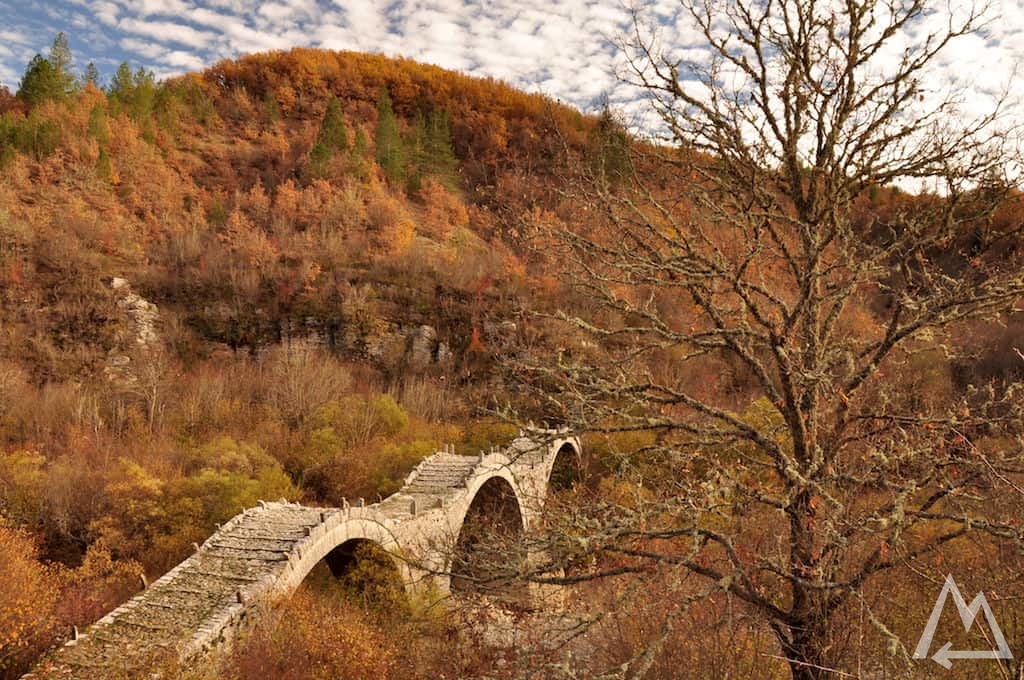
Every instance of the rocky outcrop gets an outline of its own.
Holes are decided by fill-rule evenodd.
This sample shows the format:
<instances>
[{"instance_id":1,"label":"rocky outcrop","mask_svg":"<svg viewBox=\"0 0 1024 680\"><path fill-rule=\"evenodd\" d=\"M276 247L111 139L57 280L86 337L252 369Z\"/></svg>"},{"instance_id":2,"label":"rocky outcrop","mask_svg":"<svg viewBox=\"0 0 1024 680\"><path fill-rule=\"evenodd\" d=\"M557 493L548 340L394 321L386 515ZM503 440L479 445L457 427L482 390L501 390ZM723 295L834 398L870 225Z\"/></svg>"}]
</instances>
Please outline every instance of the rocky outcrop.
<instances>
[{"instance_id":1,"label":"rocky outcrop","mask_svg":"<svg viewBox=\"0 0 1024 680\"><path fill-rule=\"evenodd\" d=\"M408 363L413 370L423 370L435 359L438 341L436 329L429 325L422 325L411 333L408 357Z\"/></svg>"},{"instance_id":2,"label":"rocky outcrop","mask_svg":"<svg viewBox=\"0 0 1024 680\"><path fill-rule=\"evenodd\" d=\"M161 348L161 338L158 332L160 317L158 307L133 291L128 281L120 277L114 277L109 284L115 295L117 307L126 317L127 332L122 335L119 350L108 355L105 373L108 379L129 388L136 384L137 376L132 367L132 356L137 356L140 350L143 354Z\"/></svg>"},{"instance_id":3,"label":"rocky outcrop","mask_svg":"<svg viewBox=\"0 0 1024 680\"><path fill-rule=\"evenodd\" d=\"M146 347L156 345L161 340L157 331L159 319L159 311L157 306L133 291L128 281L124 278L114 277L111 282L111 287L117 296L117 305L127 315L134 333L134 341L136 345Z\"/></svg>"},{"instance_id":4,"label":"rocky outcrop","mask_svg":"<svg viewBox=\"0 0 1024 680\"><path fill-rule=\"evenodd\" d=\"M395 367L403 364L409 369L415 372L422 372L433 366L450 367L454 362L454 354L448 343L440 340L436 328L426 324L414 327L406 327L392 324L373 337L366 339L366 354L375 361L389 367Z\"/></svg>"}]
</instances>

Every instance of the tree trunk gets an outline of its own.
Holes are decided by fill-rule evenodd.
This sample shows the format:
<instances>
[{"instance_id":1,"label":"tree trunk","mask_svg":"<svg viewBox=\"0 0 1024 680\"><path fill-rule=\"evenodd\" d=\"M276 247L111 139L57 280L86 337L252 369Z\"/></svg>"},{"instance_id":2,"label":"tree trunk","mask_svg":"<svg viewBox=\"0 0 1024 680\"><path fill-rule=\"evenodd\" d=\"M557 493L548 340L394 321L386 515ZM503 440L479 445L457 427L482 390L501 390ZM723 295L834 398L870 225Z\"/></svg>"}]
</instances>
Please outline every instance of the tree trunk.
<instances>
[{"instance_id":1,"label":"tree trunk","mask_svg":"<svg viewBox=\"0 0 1024 680\"><path fill-rule=\"evenodd\" d=\"M789 664L793 680L831 680L835 675L836 664L829 656L830 609L826 604L823 593L797 587L793 598L804 605L796 614L797 621L788 626L788 639L781 640L783 649Z\"/></svg>"},{"instance_id":2,"label":"tree trunk","mask_svg":"<svg viewBox=\"0 0 1024 680\"><path fill-rule=\"evenodd\" d=\"M812 630L796 633L791 648L787 653L787 657L791 670L793 680L824 680L833 677L833 673L826 669L830 668L823 660L824 634L825 626L819 624L815 627L818 631Z\"/></svg>"}]
</instances>

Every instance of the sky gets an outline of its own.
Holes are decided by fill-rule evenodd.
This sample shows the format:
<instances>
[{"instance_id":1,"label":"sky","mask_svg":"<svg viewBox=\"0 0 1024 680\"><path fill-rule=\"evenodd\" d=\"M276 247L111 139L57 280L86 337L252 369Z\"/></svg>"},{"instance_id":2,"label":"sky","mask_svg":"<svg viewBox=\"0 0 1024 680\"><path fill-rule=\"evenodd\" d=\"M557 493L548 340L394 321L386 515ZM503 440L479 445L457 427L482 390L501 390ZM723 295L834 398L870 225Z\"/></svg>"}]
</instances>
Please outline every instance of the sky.
<instances>
[{"instance_id":1,"label":"sky","mask_svg":"<svg viewBox=\"0 0 1024 680\"><path fill-rule=\"evenodd\" d=\"M477 76L494 77L531 92L541 92L587 111L596 110L603 95L624 108L637 107L638 92L617 80L623 61L615 43L628 34L630 13L618 0L286 0L263 2L241 0L0 0L0 83L15 91L26 65L35 53L45 54L59 30L67 34L78 70L92 60L107 79L122 61L152 70L159 78L200 69L241 54L303 46L372 52L408 57ZM985 33L960 40L943 55L930 79L966 83L980 92L977 104L1003 87L1020 88L1015 65L1024 62L1024 0L993 0ZM684 26L674 0L653 0L638 6L646 22L656 30L662 43L700 55L699 40Z\"/></svg>"}]
</instances>

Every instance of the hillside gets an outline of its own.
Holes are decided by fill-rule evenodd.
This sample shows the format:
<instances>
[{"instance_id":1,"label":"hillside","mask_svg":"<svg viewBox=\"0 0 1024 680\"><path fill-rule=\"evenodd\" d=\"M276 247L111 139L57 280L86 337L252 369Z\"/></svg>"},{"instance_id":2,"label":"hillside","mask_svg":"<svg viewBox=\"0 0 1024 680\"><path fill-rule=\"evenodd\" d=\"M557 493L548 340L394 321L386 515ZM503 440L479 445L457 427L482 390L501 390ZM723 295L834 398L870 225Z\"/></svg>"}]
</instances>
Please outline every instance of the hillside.
<instances>
[{"instance_id":1,"label":"hillside","mask_svg":"<svg viewBox=\"0 0 1024 680\"><path fill-rule=\"evenodd\" d=\"M690 338L712 327L701 304L679 287L672 230L708 231L696 255L739 256L737 229L707 219L697 196L714 157L632 141L610 113L590 117L544 97L415 62L363 54L297 49L247 56L164 82L125 64L107 85L27 78L17 96L0 88L0 678L15 677L74 626L87 625L192 552L219 524L263 498L342 506L345 498L375 498L396 491L413 465L448 442L469 453L507 440L515 429L490 416L512 401L529 416L558 418L568 410L541 370L537 383L557 395L546 403L532 388L525 367L582 366L581 396L615 382L588 381L590 365L622 351L623 366L709 403L728 422L777 432L778 406L759 393L756 361L742 362L710 343L691 356L657 335ZM436 677L438 659L455 658L466 677L490 665L495 651L453 622L409 618L405 609L367 612L302 592L288 610L301 624L259 632L236 669L240 677L277 677L297 645L310 650L310 663L355 664L371 676ZM1024 372L1015 354L1022 322L1017 312L948 323L960 358L947 360L945 340L925 340L898 354L880 403L939 413L979 386L1006 396ZM926 281L918 264L880 274L881 283L852 288L833 319L838 337L881 337L899 292L910 299L937 282L970 282L972 270L1019 268L1019 195L1010 190L998 211L956 221L956 229L916 256L940 273ZM677 470L660 458L641 458L634 477L597 474L585 492L619 510L715 477L711 457L737 467L740 479L771 492L769 466L742 444L664 439L648 429L586 441L591 472L629 469L628 453L675 446L696 459ZM631 215L670 253L653 274L637 274L626 247L622 274L605 288L581 290L565 275L570 250L556 232L571 226L591 253L623 242L620 208L636 197L671 209ZM879 250L942 200L872 185L851 199L851 249ZM599 325L653 313L655 342L642 355L614 332L596 342L530 313L553 308L587 310ZM787 303L796 292L785 264L766 247L758 267L737 267ZM614 585L589 585L581 601L607 604L608 610L661 617L665 600L654 591L620 610ZM630 627L644 615L609 632L608 666L621 663L650 633ZM743 501L727 499L738 525L769 527L778 514L744 516ZM626 558L568 553L580 570ZM648 404L660 416L681 416L682 407L663 395ZM635 417L636 396L615 400L612 420ZM978 256L988 231L1013 235ZM679 646L699 666L715 656L706 650ZM955 458L959 441L951 433L936 446ZM755 647L757 630L741 628L741 643ZM643 190L630 195L629 172L641 177ZM331 616L344 622L337 630L317 625Z\"/></svg>"},{"instance_id":2,"label":"hillside","mask_svg":"<svg viewBox=\"0 0 1024 680\"><path fill-rule=\"evenodd\" d=\"M558 286L538 273L522 231L523 215L555 201L561 144L584 148L596 121L545 98L405 60L359 54L297 50L250 56L163 83L125 65L103 91L91 83L35 97L0 92L0 502L4 542L53 565L44 569L30 560L18 585L42 605L37 623L0 647L14 650L0 669L17 670L70 621L82 626L135 588L136 573L160 574L187 554L191 543L255 499L284 497L338 503L342 497L387 495L417 460L447 441L471 448L496 442L503 429L470 419L492 396L494 354L525 329L518 314L525 298L551 294ZM0 602L0 629L21 620L15 603ZM15 580L16 564L1 570Z\"/></svg>"},{"instance_id":3,"label":"hillside","mask_svg":"<svg viewBox=\"0 0 1024 680\"><path fill-rule=\"evenodd\" d=\"M298 50L285 54L252 56L157 86L145 73L129 74L127 84L113 83L108 97L90 85L66 102L44 102L29 111L8 99L3 131L4 146L5 278L9 319L26 313L26 296L46 315L45 342L27 367L36 381L76 377L96 371L114 348L115 319L108 319L104 278L124 277L185 331L176 341L206 355L212 342L252 350L316 329L331 345L356 354L389 342L374 334L374 323L414 326L431 321L447 344L464 350L472 329L503 308L492 303L512 296L523 286L521 252L516 241L517 211L545 201L552 187L556 143L579 144L552 134L553 129L576 131L581 139L592 122L541 97L521 94L499 84L381 57ZM317 137L331 95L340 101L340 139L317 146ZM7 328L5 347L24 346L27 336L41 330L38 313ZM94 337L66 337L67 329L85 326ZM371 323L361 328L353 320L361 316Z\"/></svg>"}]
</instances>

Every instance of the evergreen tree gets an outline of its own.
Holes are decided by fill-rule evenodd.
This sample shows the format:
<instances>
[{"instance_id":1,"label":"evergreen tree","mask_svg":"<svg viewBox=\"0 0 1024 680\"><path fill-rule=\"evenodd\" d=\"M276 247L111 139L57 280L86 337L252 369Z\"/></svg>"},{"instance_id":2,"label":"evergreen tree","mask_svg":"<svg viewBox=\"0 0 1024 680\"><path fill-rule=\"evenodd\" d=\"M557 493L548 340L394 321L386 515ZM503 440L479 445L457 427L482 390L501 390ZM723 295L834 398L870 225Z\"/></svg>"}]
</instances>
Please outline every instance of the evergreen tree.
<instances>
[{"instance_id":1,"label":"evergreen tree","mask_svg":"<svg viewBox=\"0 0 1024 680\"><path fill-rule=\"evenodd\" d=\"M422 176L427 170L426 143L427 132L425 119L421 111L417 111L414 119L412 131L407 140L405 147L407 156L410 162L406 175L406 188L409 193L414 193L419 191L422 185Z\"/></svg>"},{"instance_id":2,"label":"evergreen tree","mask_svg":"<svg viewBox=\"0 0 1024 680\"><path fill-rule=\"evenodd\" d=\"M30 62L22 79L16 96L27 104L35 105L47 100L59 98L61 89L59 75L50 62L40 54L36 54Z\"/></svg>"},{"instance_id":3,"label":"evergreen tree","mask_svg":"<svg viewBox=\"0 0 1024 680\"><path fill-rule=\"evenodd\" d=\"M354 142L350 152L352 171L358 178L365 180L367 169L366 159L367 141L365 133L361 126L357 126L354 137Z\"/></svg>"},{"instance_id":4,"label":"evergreen tree","mask_svg":"<svg viewBox=\"0 0 1024 680\"><path fill-rule=\"evenodd\" d=\"M101 144L106 144L109 139L109 128L106 113L102 104L96 104L90 111L88 123L88 133L93 137Z\"/></svg>"},{"instance_id":5,"label":"evergreen tree","mask_svg":"<svg viewBox=\"0 0 1024 680\"><path fill-rule=\"evenodd\" d=\"M135 73L133 77L135 88L134 98L130 112L136 120L148 119L153 113L157 96L157 88L154 73L141 67Z\"/></svg>"},{"instance_id":6,"label":"evergreen tree","mask_svg":"<svg viewBox=\"0 0 1024 680\"><path fill-rule=\"evenodd\" d=\"M375 137L377 162L383 170L388 179L394 182L400 181L405 173L406 154L391 100L386 88L382 88L378 102L378 120Z\"/></svg>"},{"instance_id":7,"label":"evergreen tree","mask_svg":"<svg viewBox=\"0 0 1024 680\"><path fill-rule=\"evenodd\" d=\"M112 101L123 107L136 122L143 122L149 119L153 113L157 92L155 77L153 73L141 67L133 73L127 62L122 62L115 73L108 88L108 95Z\"/></svg>"},{"instance_id":8,"label":"evergreen tree","mask_svg":"<svg viewBox=\"0 0 1024 680\"><path fill-rule=\"evenodd\" d=\"M411 193L419 190L424 175L431 175L451 189L456 188L458 163L452 145L449 113L443 109L433 109L426 115L421 111L417 112L414 121L412 131L408 137L405 148L409 163L407 169L407 188Z\"/></svg>"},{"instance_id":9,"label":"evergreen tree","mask_svg":"<svg viewBox=\"0 0 1024 680\"><path fill-rule=\"evenodd\" d=\"M66 34L62 31L57 34L51 46L48 60L55 69L65 75L70 75L72 64L72 54L68 42Z\"/></svg>"},{"instance_id":10,"label":"evergreen tree","mask_svg":"<svg viewBox=\"0 0 1024 680\"><path fill-rule=\"evenodd\" d=\"M98 177L102 180L109 183L113 181L113 169L110 157L106 150L101 147L98 155L96 169Z\"/></svg>"},{"instance_id":11,"label":"evergreen tree","mask_svg":"<svg viewBox=\"0 0 1024 680\"><path fill-rule=\"evenodd\" d=\"M4 114L0 116L0 169L2 169L13 159L16 154L16 123L9 115Z\"/></svg>"},{"instance_id":12,"label":"evergreen tree","mask_svg":"<svg viewBox=\"0 0 1024 680\"><path fill-rule=\"evenodd\" d=\"M122 62L119 66L110 82L107 92L111 99L123 103L130 100L134 91L133 76L130 66L127 62Z\"/></svg>"},{"instance_id":13,"label":"evergreen tree","mask_svg":"<svg viewBox=\"0 0 1024 680\"><path fill-rule=\"evenodd\" d=\"M265 96L263 102L263 110L266 121L272 125L278 123L282 117L280 106L278 102L271 92L268 91Z\"/></svg>"},{"instance_id":14,"label":"evergreen tree","mask_svg":"<svg viewBox=\"0 0 1024 680\"><path fill-rule=\"evenodd\" d=\"M100 73L94 62L90 61L87 65L83 75L83 86L90 84L94 85L96 87L101 87L100 80Z\"/></svg>"},{"instance_id":15,"label":"evergreen tree","mask_svg":"<svg viewBox=\"0 0 1024 680\"><path fill-rule=\"evenodd\" d=\"M423 143L424 165L430 173L436 176L445 184L452 186L456 180L458 162L453 149L451 134L450 118L448 112L443 109L433 109L426 120L425 135Z\"/></svg>"},{"instance_id":16,"label":"evergreen tree","mask_svg":"<svg viewBox=\"0 0 1024 680\"><path fill-rule=\"evenodd\" d=\"M367 142L365 133L362 127L357 127L352 152L353 158L362 159L366 153Z\"/></svg>"},{"instance_id":17,"label":"evergreen tree","mask_svg":"<svg viewBox=\"0 0 1024 680\"><path fill-rule=\"evenodd\" d=\"M595 178L602 183L615 185L624 177L629 167L629 136L624 127L612 111L607 100L604 100L597 122L588 137L588 149L591 168Z\"/></svg>"},{"instance_id":18,"label":"evergreen tree","mask_svg":"<svg viewBox=\"0 0 1024 680\"><path fill-rule=\"evenodd\" d=\"M431 175L450 188L454 188L457 183L457 171L458 163L453 150L448 112L443 109L432 109L428 115L418 112L415 119L412 132L406 146L407 152L412 166L407 181L409 191L418 190L423 175Z\"/></svg>"},{"instance_id":19,"label":"evergreen tree","mask_svg":"<svg viewBox=\"0 0 1024 680\"><path fill-rule=\"evenodd\" d=\"M348 146L347 131L339 100L335 96L331 96L316 140L310 152L310 162L313 172L318 175L323 173L335 152L346 150Z\"/></svg>"},{"instance_id":20,"label":"evergreen tree","mask_svg":"<svg viewBox=\"0 0 1024 680\"><path fill-rule=\"evenodd\" d=\"M28 65L19 87L18 97L27 103L34 105L47 100L58 100L66 98L74 92L75 84L71 69L72 58L66 35L61 31L53 41L48 59L37 53Z\"/></svg>"},{"instance_id":21,"label":"evergreen tree","mask_svg":"<svg viewBox=\"0 0 1024 680\"><path fill-rule=\"evenodd\" d=\"M52 43L48 59L56 72L59 83L59 97L63 98L72 95L76 90L76 81L73 70L73 58L65 32L59 32Z\"/></svg>"},{"instance_id":22,"label":"evergreen tree","mask_svg":"<svg viewBox=\"0 0 1024 680\"><path fill-rule=\"evenodd\" d=\"M35 105L47 100L63 100L75 92L75 78L71 71L72 57L66 35L61 31L54 40L49 53L49 57L44 57L40 54L36 54L29 63L20 83L17 95L21 100L31 105Z\"/></svg>"}]
</instances>

